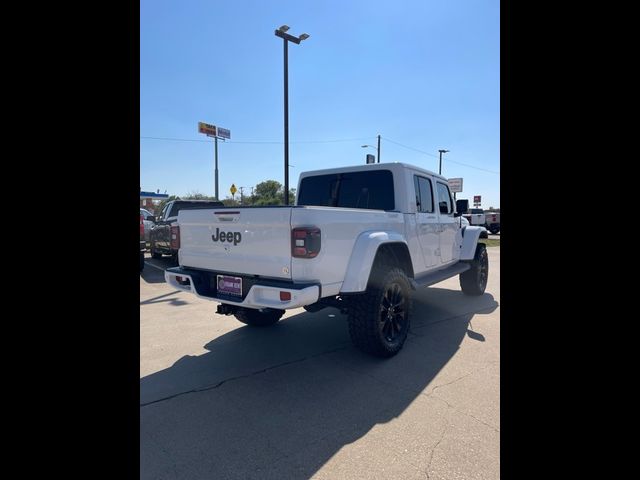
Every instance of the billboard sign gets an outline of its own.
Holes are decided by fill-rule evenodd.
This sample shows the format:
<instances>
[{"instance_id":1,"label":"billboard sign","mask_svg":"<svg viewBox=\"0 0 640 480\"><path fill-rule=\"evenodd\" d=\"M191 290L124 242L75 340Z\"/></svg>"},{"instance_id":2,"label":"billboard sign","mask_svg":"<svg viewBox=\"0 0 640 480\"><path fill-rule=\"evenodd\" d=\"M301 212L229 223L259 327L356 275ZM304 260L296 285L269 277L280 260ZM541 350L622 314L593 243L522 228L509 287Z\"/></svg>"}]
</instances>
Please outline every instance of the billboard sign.
<instances>
[{"instance_id":1,"label":"billboard sign","mask_svg":"<svg viewBox=\"0 0 640 480\"><path fill-rule=\"evenodd\" d=\"M202 122L198 122L198 129L199 133L203 133L207 135L207 136L211 136L215 137L216 135L216 126L212 125Z\"/></svg>"},{"instance_id":2,"label":"billboard sign","mask_svg":"<svg viewBox=\"0 0 640 480\"><path fill-rule=\"evenodd\" d=\"M453 193L459 193L463 191L463 179L461 178L452 178L447 180L451 191Z\"/></svg>"}]
</instances>

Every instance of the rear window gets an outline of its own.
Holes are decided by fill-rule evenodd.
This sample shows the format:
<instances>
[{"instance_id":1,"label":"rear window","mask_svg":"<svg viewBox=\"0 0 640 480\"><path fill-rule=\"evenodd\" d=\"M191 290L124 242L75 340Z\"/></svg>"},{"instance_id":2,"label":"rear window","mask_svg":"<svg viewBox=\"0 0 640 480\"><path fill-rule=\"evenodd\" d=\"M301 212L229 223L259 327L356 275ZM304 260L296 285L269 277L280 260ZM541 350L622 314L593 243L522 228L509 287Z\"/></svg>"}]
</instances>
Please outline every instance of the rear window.
<instances>
[{"instance_id":1,"label":"rear window","mask_svg":"<svg viewBox=\"0 0 640 480\"><path fill-rule=\"evenodd\" d=\"M220 207L224 207L224 203L217 201L213 201L211 202L177 203L176 202L173 206L169 215L169 217L177 216L180 210L203 209L208 209Z\"/></svg>"},{"instance_id":2,"label":"rear window","mask_svg":"<svg viewBox=\"0 0 640 480\"><path fill-rule=\"evenodd\" d=\"M375 171L352 172L304 177L301 182L298 205L309 206L323 206L386 210L394 210L395 206L394 197L393 174L388 170L373 170Z\"/></svg>"}]
</instances>

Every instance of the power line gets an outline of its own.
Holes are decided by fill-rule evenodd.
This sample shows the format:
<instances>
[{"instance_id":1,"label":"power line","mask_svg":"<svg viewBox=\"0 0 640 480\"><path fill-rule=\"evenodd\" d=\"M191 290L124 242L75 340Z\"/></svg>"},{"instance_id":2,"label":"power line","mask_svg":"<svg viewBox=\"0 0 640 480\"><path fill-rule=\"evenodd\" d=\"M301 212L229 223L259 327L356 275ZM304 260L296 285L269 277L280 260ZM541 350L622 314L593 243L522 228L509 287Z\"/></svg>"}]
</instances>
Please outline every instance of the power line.
<instances>
[{"instance_id":1,"label":"power line","mask_svg":"<svg viewBox=\"0 0 640 480\"><path fill-rule=\"evenodd\" d=\"M385 137L381 137L390 142L406 148L412 150L431 156L435 158L439 158L437 155L433 154L402 144L398 142L396 142Z\"/></svg>"},{"instance_id":2,"label":"power line","mask_svg":"<svg viewBox=\"0 0 640 480\"><path fill-rule=\"evenodd\" d=\"M360 138L329 140L294 141L290 142L291 143L307 144L320 143L332 143L357 141L368 140L372 137L360 137ZM200 142L211 143L213 140L204 140L188 139L164 137L160 137L140 136L141 139L163 140L170 141ZM227 141L224 143L247 144L283 144L283 141Z\"/></svg>"},{"instance_id":3,"label":"power line","mask_svg":"<svg viewBox=\"0 0 640 480\"><path fill-rule=\"evenodd\" d=\"M396 142L385 137L381 137L385 139L385 140L403 147L435 158L438 158L438 156L425 151ZM500 172L495 171L486 169L472 165L467 164L460 162L455 161L447 158L448 159L442 159L446 162L450 162L471 168L496 174L500 174Z\"/></svg>"}]
</instances>

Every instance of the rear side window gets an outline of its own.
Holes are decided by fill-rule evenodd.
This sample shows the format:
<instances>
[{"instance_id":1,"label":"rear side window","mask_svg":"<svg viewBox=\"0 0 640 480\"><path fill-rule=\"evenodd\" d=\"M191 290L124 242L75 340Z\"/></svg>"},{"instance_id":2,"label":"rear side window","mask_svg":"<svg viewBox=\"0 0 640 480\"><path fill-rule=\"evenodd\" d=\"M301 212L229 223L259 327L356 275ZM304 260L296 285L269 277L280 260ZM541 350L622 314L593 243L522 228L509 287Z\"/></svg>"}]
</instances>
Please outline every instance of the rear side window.
<instances>
[{"instance_id":1,"label":"rear side window","mask_svg":"<svg viewBox=\"0 0 640 480\"><path fill-rule=\"evenodd\" d=\"M414 175L414 183L416 195L416 203L418 212L429 213L433 213L433 195L431 182L428 178Z\"/></svg>"},{"instance_id":2,"label":"rear side window","mask_svg":"<svg viewBox=\"0 0 640 480\"><path fill-rule=\"evenodd\" d=\"M300 185L300 191L298 199L298 205L309 206L326 206L352 208L387 210L394 210L395 206L394 195L393 176L390 170L374 170L372 171L356 172L311 176L303 178Z\"/></svg>"},{"instance_id":3,"label":"rear side window","mask_svg":"<svg viewBox=\"0 0 640 480\"><path fill-rule=\"evenodd\" d=\"M453 212L452 204L448 186L442 183L438 182L437 185L438 198L439 212L442 214L452 214Z\"/></svg>"}]
</instances>

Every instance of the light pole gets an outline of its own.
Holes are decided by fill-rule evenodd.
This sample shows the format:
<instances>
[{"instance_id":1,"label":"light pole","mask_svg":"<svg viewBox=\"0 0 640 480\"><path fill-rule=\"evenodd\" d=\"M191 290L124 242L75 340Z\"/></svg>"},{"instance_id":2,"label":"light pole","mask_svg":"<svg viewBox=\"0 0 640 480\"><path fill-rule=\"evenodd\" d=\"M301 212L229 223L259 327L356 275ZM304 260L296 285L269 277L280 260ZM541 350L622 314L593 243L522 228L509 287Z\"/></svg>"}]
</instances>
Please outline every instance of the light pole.
<instances>
[{"instance_id":1,"label":"light pole","mask_svg":"<svg viewBox=\"0 0 640 480\"><path fill-rule=\"evenodd\" d=\"M283 39L284 51L284 163L285 161L284 170L284 204L289 206L289 170L288 161L289 157L288 124L288 42L290 41L298 44L305 39L309 38L309 34L304 33L297 37L286 33L289 29L288 25L284 25L275 30L275 35Z\"/></svg>"},{"instance_id":2,"label":"light pole","mask_svg":"<svg viewBox=\"0 0 640 480\"><path fill-rule=\"evenodd\" d=\"M442 168L442 154L445 153L449 152L449 150L440 149L439 151L440 155L439 166L439 174L441 174Z\"/></svg>"},{"instance_id":3,"label":"light pole","mask_svg":"<svg viewBox=\"0 0 640 480\"><path fill-rule=\"evenodd\" d=\"M377 147L370 145L363 145L360 147L364 148L369 147L373 148L377 150L377 163L380 163L380 140L381 136L379 134L377 137L378 140Z\"/></svg>"}]
</instances>

